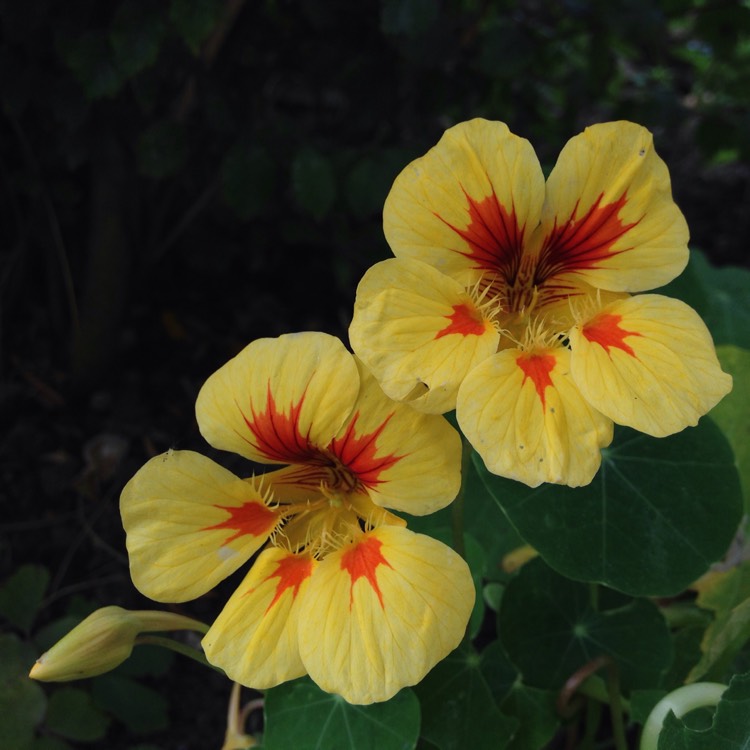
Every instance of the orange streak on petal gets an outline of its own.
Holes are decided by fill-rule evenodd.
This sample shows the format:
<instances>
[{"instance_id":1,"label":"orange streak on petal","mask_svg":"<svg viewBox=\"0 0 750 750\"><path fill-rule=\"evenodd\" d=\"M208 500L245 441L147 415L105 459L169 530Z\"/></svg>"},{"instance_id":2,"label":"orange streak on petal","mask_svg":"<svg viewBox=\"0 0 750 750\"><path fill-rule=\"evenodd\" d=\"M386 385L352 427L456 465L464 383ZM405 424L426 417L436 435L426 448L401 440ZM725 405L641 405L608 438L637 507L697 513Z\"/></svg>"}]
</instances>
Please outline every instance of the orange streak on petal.
<instances>
[{"instance_id":1,"label":"orange streak on petal","mask_svg":"<svg viewBox=\"0 0 750 750\"><path fill-rule=\"evenodd\" d=\"M545 391L547 387L552 387L553 385L550 375L556 364L556 359L554 355L550 354L520 354L515 361L524 374L523 385L527 379L531 379L542 404L542 408L545 409Z\"/></svg>"},{"instance_id":2,"label":"orange streak on petal","mask_svg":"<svg viewBox=\"0 0 750 750\"><path fill-rule=\"evenodd\" d=\"M539 258L535 282L539 284L549 277L562 273L598 268L601 261L623 252L626 248L615 251L611 250L612 245L641 221L625 224L619 219L619 213L627 203L627 190L621 197L612 203L600 205L603 193L597 199L586 214L577 219L574 218L578 207L577 203L568 221L559 228L555 219L555 225L545 240Z\"/></svg>"},{"instance_id":3,"label":"orange streak on petal","mask_svg":"<svg viewBox=\"0 0 750 750\"><path fill-rule=\"evenodd\" d=\"M463 336L475 335L478 336L482 335L486 329L485 323L479 314L467 304L463 304L453 305L453 314L446 316L450 323L436 334L435 340L451 334L459 334Z\"/></svg>"},{"instance_id":4,"label":"orange streak on petal","mask_svg":"<svg viewBox=\"0 0 750 750\"><path fill-rule=\"evenodd\" d=\"M476 200L464 190L464 194L468 202L470 224L463 230L451 224L437 214L434 214L468 243L470 250L461 254L475 262L474 268L499 274L511 284L517 274L523 249L525 228L520 227L514 210L508 211L498 200L494 192L482 200Z\"/></svg>"},{"instance_id":5,"label":"orange streak on petal","mask_svg":"<svg viewBox=\"0 0 750 750\"><path fill-rule=\"evenodd\" d=\"M356 424L360 415L357 411L348 425L345 433L339 438L334 438L328 448L348 470L366 487L373 487L385 480L379 478L380 473L387 470L403 458L403 455L389 454L382 456L376 456L377 448L377 439L393 416L393 412L374 430L366 434L358 435L356 429Z\"/></svg>"},{"instance_id":6,"label":"orange streak on petal","mask_svg":"<svg viewBox=\"0 0 750 750\"><path fill-rule=\"evenodd\" d=\"M292 589L292 596L296 597L303 582L313 574L314 560L308 555L291 554L277 561L275 570L263 580L267 581L273 578L279 578L274 596L267 608L266 612L270 611L286 590ZM252 593L256 589L250 589L245 595Z\"/></svg>"},{"instance_id":7,"label":"orange streak on petal","mask_svg":"<svg viewBox=\"0 0 750 750\"><path fill-rule=\"evenodd\" d=\"M373 537L365 537L342 555L340 564L342 569L347 571L351 578L350 595L350 610L353 599L353 592L354 584L361 578L365 578L377 595L382 609L384 607L382 595L377 580L377 567L382 564L392 567L381 553L382 542L378 539Z\"/></svg>"},{"instance_id":8,"label":"orange streak on petal","mask_svg":"<svg viewBox=\"0 0 750 750\"><path fill-rule=\"evenodd\" d=\"M629 336L641 336L641 333L624 330L619 325L622 319L621 315L609 314L601 314L584 326L582 332L585 338L593 343L597 343L601 346L610 354L610 348L617 348L636 358L635 351L623 340Z\"/></svg>"},{"instance_id":9,"label":"orange streak on petal","mask_svg":"<svg viewBox=\"0 0 750 750\"><path fill-rule=\"evenodd\" d=\"M318 454L318 450L310 443L309 434L303 435L299 426L299 418L304 400L304 393L298 402L289 405L289 414L284 414L278 408L268 383L265 411L257 412L251 405L252 419L243 417L254 438L251 443L255 448L269 459L286 463L300 463Z\"/></svg>"},{"instance_id":10,"label":"orange streak on petal","mask_svg":"<svg viewBox=\"0 0 750 750\"><path fill-rule=\"evenodd\" d=\"M217 505L213 506L226 511L231 515L228 519L212 526L206 527L202 530L228 529L235 530L235 534L228 536L224 543L227 544L240 537L248 535L257 537L269 535L279 520L276 512L260 502L250 501L238 507Z\"/></svg>"}]
</instances>

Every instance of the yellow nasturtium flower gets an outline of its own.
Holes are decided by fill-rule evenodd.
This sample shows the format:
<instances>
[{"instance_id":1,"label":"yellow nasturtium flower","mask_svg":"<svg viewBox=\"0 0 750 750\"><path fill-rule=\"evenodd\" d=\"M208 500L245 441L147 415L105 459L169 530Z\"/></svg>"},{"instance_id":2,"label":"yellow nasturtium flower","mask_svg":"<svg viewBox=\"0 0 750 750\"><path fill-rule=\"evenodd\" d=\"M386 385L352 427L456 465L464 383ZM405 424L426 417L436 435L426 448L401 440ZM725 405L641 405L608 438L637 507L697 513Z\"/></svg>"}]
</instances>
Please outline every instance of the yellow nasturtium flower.
<instances>
[{"instance_id":1,"label":"yellow nasturtium flower","mask_svg":"<svg viewBox=\"0 0 750 750\"><path fill-rule=\"evenodd\" d=\"M473 605L474 589L467 565L454 551L432 538L409 531L386 507L418 515L430 513L450 503L460 489L460 436L441 416L422 414L387 398L374 380L338 339L321 333L302 333L254 341L207 380L196 401L198 428L213 447L233 452L256 463L282 465L260 476L242 480L203 455L189 451L171 451L150 460L125 487L120 501L133 581L143 594L159 601L182 602L202 595L261 550L246 576L202 641L208 660L242 685L262 689L307 674L322 688L356 704L387 700L403 687L416 683L461 641Z\"/></svg>"},{"instance_id":2,"label":"yellow nasturtium flower","mask_svg":"<svg viewBox=\"0 0 750 750\"><path fill-rule=\"evenodd\" d=\"M449 128L436 146L398 175L384 207L384 231L395 256L370 268L359 285L350 335L353 348L390 397L432 414L455 409L461 429L492 472L536 486L545 481L576 486L588 484L600 466L602 448L611 443L614 421L660 438L694 424L731 389L731 377L721 371L710 334L696 313L681 301L643 292L664 285L682 272L688 261L688 227L672 197L668 169L654 151L651 133L634 123L614 122L591 126L567 143L546 182L532 146L501 123L478 119Z\"/></svg>"}]
</instances>

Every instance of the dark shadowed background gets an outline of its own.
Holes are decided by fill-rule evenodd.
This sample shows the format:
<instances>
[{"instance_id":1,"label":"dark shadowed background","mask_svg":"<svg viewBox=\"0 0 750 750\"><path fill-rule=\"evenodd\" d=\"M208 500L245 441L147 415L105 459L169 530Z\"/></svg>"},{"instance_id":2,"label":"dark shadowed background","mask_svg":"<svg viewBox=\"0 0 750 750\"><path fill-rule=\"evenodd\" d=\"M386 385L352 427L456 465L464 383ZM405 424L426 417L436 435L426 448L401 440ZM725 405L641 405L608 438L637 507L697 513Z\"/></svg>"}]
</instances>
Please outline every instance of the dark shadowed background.
<instances>
[{"instance_id":1,"label":"dark shadowed background","mask_svg":"<svg viewBox=\"0 0 750 750\"><path fill-rule=\"evenodd\" d=\"M369 265L389 254L381 229L381 207L394 176L456 122L478 116L502 120L533 143L546 170L566 141L590 123L627 118L647 126L671 171L674 194L691 227L692 241L715 265L747 265L750 213L750 8L743 2L661 0L554 0L363 0L112 0L5 0L0 5L0 582L22 569L28 616L13 611L19 592L0 591L3 637L38 655L71 621L99 606L150 607L130 583L117 501L123 484L147 458L170 447L207 450L194 424L193 401L204 379L253 338L300 330L322 330L345 338L358 278ZM168 665L143 659L128 672L79 684L89 700L81 715L95 728L85 737L76 736L51 711L33 748L219 748L229 683L181 658ZM236 578L204 599L176 610L208 619L218 613Z\"/></svg>"}]
</instances>

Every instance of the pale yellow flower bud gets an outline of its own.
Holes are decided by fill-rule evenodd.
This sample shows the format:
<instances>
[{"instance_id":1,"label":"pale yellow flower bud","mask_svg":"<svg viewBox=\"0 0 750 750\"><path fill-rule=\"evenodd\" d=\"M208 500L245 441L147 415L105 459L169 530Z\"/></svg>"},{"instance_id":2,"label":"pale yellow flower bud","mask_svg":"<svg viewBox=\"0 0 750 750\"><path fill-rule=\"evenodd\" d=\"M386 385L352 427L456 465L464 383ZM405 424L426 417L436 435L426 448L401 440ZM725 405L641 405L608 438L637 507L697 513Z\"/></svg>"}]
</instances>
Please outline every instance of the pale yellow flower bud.
<instances>
[{"instance_id":1,"label":"pale yellow flower bud","mask_svg":"<svg viewBox=\"0 0 750 750\"><path fill-rule=\"evenodd\" d=\"M69 632L48 651L41 655L32 668L29 676L35 680L62 682L95 676L112 670L128 658L140 633L184 629L205 631L205 624L174 613L154 611L129 611L117 606L108 606L95 611Z\"/></svg>"}]
</instances>

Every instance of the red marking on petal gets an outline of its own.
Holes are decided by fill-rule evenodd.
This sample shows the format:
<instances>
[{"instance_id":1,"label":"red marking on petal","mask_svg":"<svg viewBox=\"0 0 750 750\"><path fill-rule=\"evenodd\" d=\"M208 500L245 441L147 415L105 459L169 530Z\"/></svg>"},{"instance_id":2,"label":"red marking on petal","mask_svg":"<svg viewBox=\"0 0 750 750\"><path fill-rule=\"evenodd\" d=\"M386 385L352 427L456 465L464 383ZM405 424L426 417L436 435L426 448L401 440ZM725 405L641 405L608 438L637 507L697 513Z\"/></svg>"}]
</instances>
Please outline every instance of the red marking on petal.
<instances>
[{"instance_id":1,"label":"red marking on petal","mask_svg":"<svg viewBox=\"0 0 750 750\"><path fill-rule=\"evenodd\" d=\"M269 535L280 518L275 511L261 502L255 501L249 501L238 507L217 505L213 506L229 512L230 517L226 520L212 526L206 527L202 530L228 529L236 532L227 538L224 543L228 544L238 538L247 535L256 537Z\"/></svg>"},{"instance_id":2,"label":"red marking on petal","mask_svg":"<svg viewBox=\"0 0 750 750\"><path fill-rule=\"evenodd\" d=\"M447 326L436 334L435 340L451 334L458 334L464 336L474 335L481 336L486 330L485 323L477 311L468 305L463 303L453 306L453 313L447 317L450 322Z\"/></svg>"},{"instance_id":3,"label":"red marking on petal","mask_svg":"<svg viewBox=\"0 0 750 750\"><path fill-rule=\"evenodd\" d=\"M641 336L641 333L624 330L619 325L622 319L621 315L609 314L603 314L598 316L584 326L582 332L586 339L601 346L611 355L610 348L617 348L636 358L635 351L623 340L629 336Z\"/></svg>"},{"instance_id":4,"label":"red marking on petal","mask_svg":"<svg viewBox=\"0 0 750 750\"><path fill-rule=\"evenodd\" d=\"M280 598L285 591L292 589L292 596L296 597L303 582L313 574L314 560L308 555L291 554L277 561L276 569L264 580L269 580L273 578L279 578L274 597L266 609L267 613Z\"/></svg>"},{"instance_id":5,"label":"red marking on petal","mask_svg":"<svg viewBox=\"0 0 750 750\"><path fill-rule=\"evenodd\" d=\"M603 195L600 195L584 216L574 219L578 207L577 203L568 221L558 228L556 218L555 225L544 241L540 254L536 272L535 283L540 284L546 279L561 273L599 268L602 261L615 256L629 248L612 251L613 244L641 221L624 224L619 218L619 213L627 203L627 191L620 198L612 203L600 205Z\"/></svg>"},{"instance_id":6,"label":"red marking on petal","mask_svg":"<svg viewBox=\"0 0 750 750\"><path fill-rule=\"evenodd\" d=\"M513 283L517 274L523 249L525 227L519 227L514 209L508 211L498 200L494 192L482 200L476 200L464 190L469 206L469 225L463 230L449 223L437 214L434 214L468 243L470 250L461 254L475 262L473 268L501 275L509 283Z\"/></svg>"},{"instance_id":7,"label":"red marking on petal","mask_svg":"<svg viewBox=\"0 0 750 750\"><path fill-rule=\"evenodd\" d=\"M342 436L332 440L328 450L340 461L344 468L353 474L364 487L372 487L384 482L379 477L382 472L388 469L401 460L404 456L395 454L377 455L377 440L380 435L393 415L393 412L373 431L363 434L357 434L356 425L360 415L357 411L347 426L346 430Z\"/></svg>"},{"instance_id":8,"label":"red marking on petal","mask_svg":"<svg viewBox=\"0 0 750 750\"><path fill-rule=\"evenodd\" d=\"M340 564L341 568L347 571L351 578L350 595L350 609L353 599L353 589L356 582L361 578L365 578L377 595L382 609L384 605L382 596L377 579L377 567L382 564L388 567L392 567L381 553L382 542L375 537L365 537L343 554Z\"/></svg>"},{"instance_id":9,"label":"red marking on petal","mask_svg":"<svg viewBox=\"0 0 750 750\"><path fill-rule=\"evenodd\" d=\"M265 411L257 412L251 405L252 419L244 417L245 421L253 436L254 440L249 441L253 447L270 460L285 463L301 463L318 454L318 449L310 443L309 433L302 434L299 424L299 419L304 399L304 393L297 403L290 404L288 413L283 413L278 408L268 383Z\"/></svg>"},{"instance_id":10,"label":"red marking on petal","mask_svg":"<svg viewBox=\"0 0 750 750\"><path fill-rule=\"evenodd\" d=\"M550 375L556 364L556 359L554 355L548 354L522 354L516 358L516 362L519 367L524 373L523 385L529 378L533 383L542 404L543 411L545 408L545 391L547 387L554 387Z\"/></svg>"}]
</instances>

